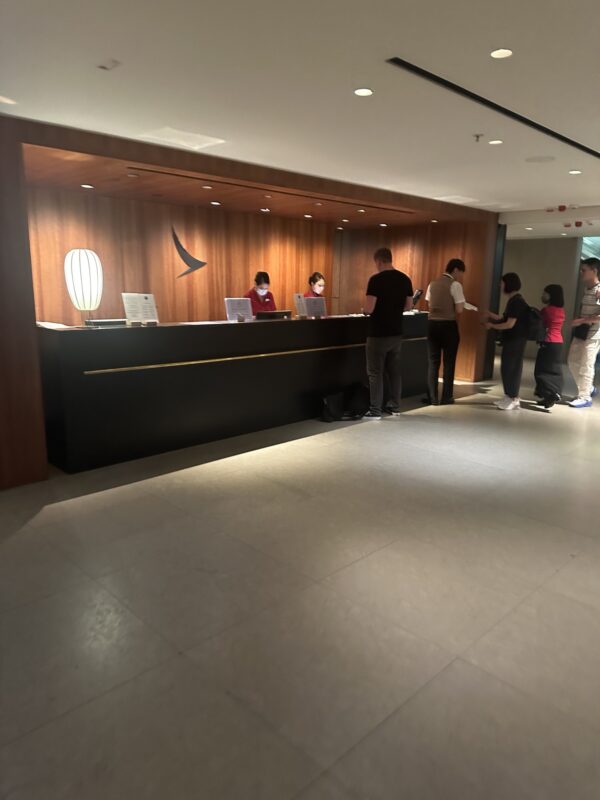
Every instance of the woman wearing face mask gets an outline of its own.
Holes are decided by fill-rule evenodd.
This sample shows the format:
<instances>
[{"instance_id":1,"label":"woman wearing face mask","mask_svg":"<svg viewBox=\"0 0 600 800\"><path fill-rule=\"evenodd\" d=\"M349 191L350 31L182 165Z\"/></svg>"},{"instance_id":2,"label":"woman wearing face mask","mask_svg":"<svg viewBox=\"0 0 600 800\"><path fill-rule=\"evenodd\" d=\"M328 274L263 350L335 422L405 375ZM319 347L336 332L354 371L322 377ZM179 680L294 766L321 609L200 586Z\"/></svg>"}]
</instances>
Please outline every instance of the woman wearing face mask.
<instances>
[{"instance_id":1,"label":"woman wearing face mask","mask_svg":"<svg viewBox=\"0 0 600 800\"><path fill-rule=\"evenodd\" d=\"M535 365L535 373L536 384L535 395L540 398L538 404L549 410L561 398L563 383L562 356L563 344L562 329L565 319L563 290L561 286L552 284L545 287L541 298L544 305L541 311L541 315L546 331L544 341L540 343Z\"/></svg>"},{"instance_id":2,"label":"woman wearing face mask","mask_svg":"<svg viewBox=\"0 0 600 800\"><path fill-rule=\"evenodd\" d=\"M488 330L502 331L501 375L505 395L503 399L494 403L499 409L504 411L520 409L520 400L519 395L525 349L527 342L529 324L530 308L520 293L521 283L519 276L515 273L508 273L502 276L503 294L508 298L503 316L490 311L484 312L485 326Z\"/></svg>"},{"instance_id":3,"label":"woman wearing face mask","mask_svg":"<svg viewBox=\"0 0 600 800\"><path fill-rule=\"evenodd\" d=\"M309 289L304 294L304 298L317 297L322 297L325 287L325 276L319 272L314 272L309 278Z\"/></svg>"},{"instance_id":4,"label":"woman wearing face mask","mask_svg":"<svg viewBox=\"0 0 600 800\"><path fill-rule=\"evenodd\" d=\"M255 286L247 292L244 296L251 300L252 312L254 316L261 311L277 311L273 295L269 290L270 282L270 278L268 273L264 271L258 271L255 276Z\"/></svg>"}]
</instances>

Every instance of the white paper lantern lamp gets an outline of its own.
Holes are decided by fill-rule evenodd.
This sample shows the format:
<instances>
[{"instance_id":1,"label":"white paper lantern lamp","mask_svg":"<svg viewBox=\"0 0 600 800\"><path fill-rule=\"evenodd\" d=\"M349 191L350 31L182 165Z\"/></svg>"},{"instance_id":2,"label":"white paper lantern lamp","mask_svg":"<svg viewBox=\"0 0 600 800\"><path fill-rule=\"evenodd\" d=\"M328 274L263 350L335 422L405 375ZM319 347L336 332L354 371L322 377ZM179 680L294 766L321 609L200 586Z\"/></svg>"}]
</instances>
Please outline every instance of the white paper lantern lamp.
<instances>
[{"instance_id":1,"label":"white paper lantern lamp","mask_svg":"<svg viewBox=\"0 0 600 800\"><path fill-rule=\"evenodd\" d=\"M65 279L70 299L76 309L82 312L96 310L99 306L101 300L103 288L103 271L99 257L94 251L79 248L69 251L65 257L64 266Z\"/></svg>"}]
</instances>

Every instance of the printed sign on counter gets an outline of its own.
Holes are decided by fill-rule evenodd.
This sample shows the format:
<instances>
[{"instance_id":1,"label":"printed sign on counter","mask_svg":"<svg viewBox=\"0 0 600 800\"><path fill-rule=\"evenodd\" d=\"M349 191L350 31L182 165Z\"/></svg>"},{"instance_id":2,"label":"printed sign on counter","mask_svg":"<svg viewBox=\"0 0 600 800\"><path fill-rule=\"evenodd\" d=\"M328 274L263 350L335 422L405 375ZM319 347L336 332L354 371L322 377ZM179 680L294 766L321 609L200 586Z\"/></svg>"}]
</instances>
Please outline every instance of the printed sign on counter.
<instances>
[{"instance_id":1,"label":"printed sign on counter","mask_svg":"<svg viewBox=\"0 0 600 800\"><path fill-rule=\"evenodd\" d=\"M152 294L130 293L122 293L122 296L127 324L158 324L159 320L154 295Z\"/></svg>"}]
</instances>

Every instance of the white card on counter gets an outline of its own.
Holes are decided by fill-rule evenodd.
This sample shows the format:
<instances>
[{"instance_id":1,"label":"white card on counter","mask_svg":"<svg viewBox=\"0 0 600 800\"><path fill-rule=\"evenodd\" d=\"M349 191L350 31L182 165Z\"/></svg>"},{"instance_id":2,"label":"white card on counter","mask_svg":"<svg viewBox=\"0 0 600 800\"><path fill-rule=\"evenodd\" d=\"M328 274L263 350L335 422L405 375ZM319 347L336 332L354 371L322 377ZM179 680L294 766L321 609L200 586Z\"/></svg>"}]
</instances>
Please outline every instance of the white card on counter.
<instances>
[{"instance_id":1,"label":"white card on counter","mask_svg":"<svg viewBox=\"0 0 600 800\"><path fill-rule=\"evenodd\" d=\"M158 323L159 320L154 296L153 294L131 293L122 293L125 315L128 323L139 323L143 324L154 323Z\"/></svg>"}]
</instances>

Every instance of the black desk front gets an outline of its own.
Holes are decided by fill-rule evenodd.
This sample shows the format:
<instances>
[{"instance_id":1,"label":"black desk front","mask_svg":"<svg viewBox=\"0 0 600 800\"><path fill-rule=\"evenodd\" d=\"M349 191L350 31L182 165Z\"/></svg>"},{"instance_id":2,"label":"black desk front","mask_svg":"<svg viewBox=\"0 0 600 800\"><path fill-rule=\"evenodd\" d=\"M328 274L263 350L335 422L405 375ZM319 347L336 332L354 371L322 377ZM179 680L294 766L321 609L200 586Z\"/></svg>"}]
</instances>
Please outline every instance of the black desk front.
<instances>
[{"instance_id":1,"label":"black desk front","mask_svg":"<svg viewBox=\"0 0 600 800\"><path fill-rule=\"evenodd\" d=\"M138 328L39 328L49 458L52 463L71 473L285 424L319 416L324 395L366 380L365 359L366 318L362 317L333 317L325 319L236 323L197 323ZM403 374L405 396L426 391L426 314L405 315Z\"/></svg>"}]
</instances>

